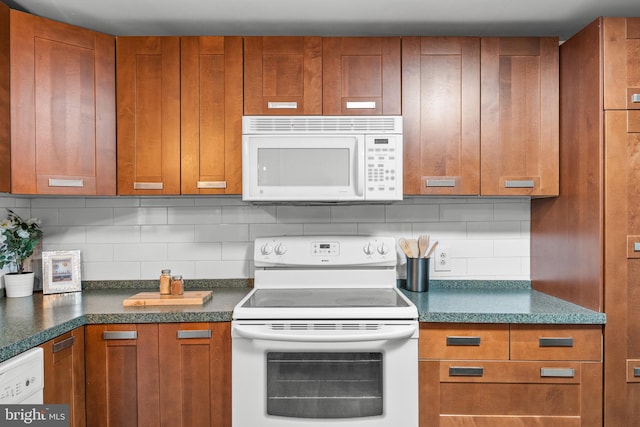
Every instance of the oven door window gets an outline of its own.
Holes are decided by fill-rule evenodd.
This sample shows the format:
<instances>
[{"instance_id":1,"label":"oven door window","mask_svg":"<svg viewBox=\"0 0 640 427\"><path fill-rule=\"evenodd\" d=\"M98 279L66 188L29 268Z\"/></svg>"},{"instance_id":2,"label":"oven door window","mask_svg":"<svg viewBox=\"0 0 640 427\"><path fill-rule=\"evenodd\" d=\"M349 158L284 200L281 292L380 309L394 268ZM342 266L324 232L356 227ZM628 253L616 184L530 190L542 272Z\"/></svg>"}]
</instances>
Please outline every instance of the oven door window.
<instances>
[{"instance_id":1,"label":"oven door window","mask_svg":"<svg viewBox=\"0 0 640 427\"><path fill-rule=\"evenodd\" d=\"M383 353L357 352L350 353L317 352L269 352L267 356L267 414L274 416L301 418L350 418L378 416L383 415Z\"/></svg>"}]
</instances>

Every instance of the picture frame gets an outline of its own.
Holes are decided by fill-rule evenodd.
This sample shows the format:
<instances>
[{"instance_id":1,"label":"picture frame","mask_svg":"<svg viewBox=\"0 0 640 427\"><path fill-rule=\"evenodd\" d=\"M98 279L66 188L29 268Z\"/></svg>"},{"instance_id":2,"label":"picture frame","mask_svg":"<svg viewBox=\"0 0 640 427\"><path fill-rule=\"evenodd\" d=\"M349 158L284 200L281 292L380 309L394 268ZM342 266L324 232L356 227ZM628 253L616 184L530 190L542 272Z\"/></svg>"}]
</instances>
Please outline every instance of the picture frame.
<instances>
[{"instance_id":1,"label":"picture frame","mask_svg":"<svg viewBox=\"0 0 640 427\"><path fill-rule=\"evenodd\" d=\"M72 250L68 251L42 251L43 275L43 294L49 294L81 291L81 277L80 250Z\"/></svg>"}]
</instances>

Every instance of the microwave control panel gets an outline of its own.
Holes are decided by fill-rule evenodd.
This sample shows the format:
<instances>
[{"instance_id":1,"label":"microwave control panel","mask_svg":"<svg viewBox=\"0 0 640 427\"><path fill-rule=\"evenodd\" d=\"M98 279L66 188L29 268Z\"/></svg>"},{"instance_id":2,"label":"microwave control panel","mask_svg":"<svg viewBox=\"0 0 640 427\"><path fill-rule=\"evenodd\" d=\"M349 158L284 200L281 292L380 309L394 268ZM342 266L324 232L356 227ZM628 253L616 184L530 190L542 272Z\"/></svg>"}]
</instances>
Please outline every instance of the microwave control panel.
<instances>
[{"instance_id":1,"label":"microwave control panel","mask_svg":"<svg viewBox=\"0 0 640 427\"><path fill-rule=\"evenodd\" d=\"M402 161L403 157L402 146L402 135L367 135L365 141L365 165L366 170L365 183L366 200L402 200L403 190L403 185L402 178L403 174Z\"/></svg>"}]
</instances>

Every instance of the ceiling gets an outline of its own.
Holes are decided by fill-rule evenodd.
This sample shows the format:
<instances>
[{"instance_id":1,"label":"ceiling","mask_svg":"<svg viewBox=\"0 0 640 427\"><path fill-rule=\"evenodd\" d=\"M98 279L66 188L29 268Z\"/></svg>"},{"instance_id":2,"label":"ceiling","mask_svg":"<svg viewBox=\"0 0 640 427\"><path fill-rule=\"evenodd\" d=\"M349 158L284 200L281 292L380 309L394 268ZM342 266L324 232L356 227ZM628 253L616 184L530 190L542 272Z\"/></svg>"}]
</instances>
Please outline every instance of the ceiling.
<instances>
[{"instance_id":1,"label":"ceiling","mask_svg":"<svg viewBox=\"0 0 640 427\"><path fill-rule=\"evenodd\" d=\"M115 35L320 35L324 36L347 35L460 35L499 36L557 36L564 41L599 16L640 16L640 0L385 0L116 0L4 0L10 7L53 19Z\"/></svg>"}]
</instances>

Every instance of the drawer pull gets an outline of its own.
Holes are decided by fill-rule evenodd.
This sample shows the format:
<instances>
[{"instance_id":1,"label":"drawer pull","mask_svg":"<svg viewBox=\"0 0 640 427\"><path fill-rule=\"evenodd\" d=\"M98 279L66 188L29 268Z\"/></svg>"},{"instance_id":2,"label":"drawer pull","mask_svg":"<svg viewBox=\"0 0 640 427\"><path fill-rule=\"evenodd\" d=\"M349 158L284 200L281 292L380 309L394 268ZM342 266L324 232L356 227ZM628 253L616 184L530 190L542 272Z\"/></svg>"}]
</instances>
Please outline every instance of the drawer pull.
<instances>
[{"instance_id":1,"label":"drawer pull","mask_svg":"<svg viewBox=\"0 0 640 427\"><path fill-rule=\"evenodd\" d=\"M136 190L162 190L163 188L163 183L161 182L134 182L133 187Z\"/></svg>"},{"instance_id":2,"label":"drawer pull","mask_svg":"<svg viewBox=\"0 0 640 427\"><path fill-rule=\"evenodd\" d=\"M197 184L197 188L202 189L215 189L226 188L227 186L227 182L225 181L198 181Z\"/></svg>"},{"instance_id":3,"label":"drawer pull","mask_svg":"<svg viewBox=\"0 0 640 427\"><path fill-rule=\"evenodd\" d=\"M456 183L455 179L427 179L425 182L425 186L428 187L455 187Z\"/></svg>"},{"instance_id":4,"label":"drawer pull","mask_svg":"<svg viewBox=\"0 0 640 427\"><path fill-rule=\"evenodd\" d=\"M479 377L483 377L483 367L462 367L450 366L449 369L449 376L462 376Z\"/></svg>"},{"instance_id":5,"label":"drawer pull","mask_svg":"<svg viewBox=\"0 0 640 427\"><path fill-rule=\"evenodd\" d=\"M478 336L447 336L446 342L448 346L479 346L481 342L481 338Z\"/></svg>"},{"instance_id":6,"label":"drawer pull","mask_svg":"<svg viewBox=\"0 0 640 427\"><path fill-rule=\"evenodd\" d=\"M505 180L505 185L504 183L505 188L534 188L534 180Z\"/></svg>"},{"instance_id":7,"label":"drawer pull","mask_svg":"<svg viewBox=\"0 0 640 427\"><path fill-rule=\"evenodd\" d=\"M640 242L634 242L634 252L640 252Z\"/></svg>"},{"instance_id":8,"label":"drawer pull","mask_svg":"<svg viewBox=\"0 0 640 427\"><path fill-rule=\"evenodd\" d=\"M545 377L566 378L575 378L575 368L541 368L540 373L540 377Z\"/></svg>"},{"instance_id":9,"label":"drawer pull","mask_svg":"<svg viewBox=\"0 0 640 427\"><path fill-rule=\"evenodd\" d=\"M186 339L207 338L211 338L211 330L178 330L177 335L178 339Z\"/></svg>"},{"instance_id":10,"label":"drawer pull","mask_svg":"<svg viewBox=\"0 0 640 427\"><path fill-rule=\"evenodd\" d=\"M267 104L267 108L270 109L297 109L298 107L297 102L268 102Z\"/></svg>"},{"instance_id":11,"label":"drawer pull","mask_svg":"<svg viewBox=\"0 0 640 427\"><path fill-rule=\"evenodd\" d=\"M82 179L49 179L48 182L48 186L51 187L78 187L83 188L84 184Z\"/></svg>"},{"instance_id":12,"label":"drawer pull","mask_svg":"<svg viewBox=\"0 0 640 427\"><path fill-rule=\"evenodd\" d=\"M374 101L347 101L346 104L346 108L349 109L375 109L376 107L376 102Z\"/></svg>"},{"instance_id":13,"label":"drawer pull","mask_svg":"<svg viewBox=\"0 0 640 427\"><path fill-rule=\"evenodd\" d=\"M633 103L640 103L640 94L632 94L631 101Z\"/></svg>"},{"instance_id":14,"label":"drawer pull","mask_svg":"<svg viewBox=\"0 0 640 427\"><path fill-rule=\"evenodd\" d=\"M103 331L103 340L120 340L137 339L137 331Z\"/></svg>"},{"instance_id":15,"label":"drawer pull","mask_svg":"<svg viewBox=\"0 0 640 427\"><path fill-rule=\"evenodd\" d=\"M53 353L56 353L65 349L73 346L75 341L75 336L72 336L60 341L53 344Z\"/></svg>"},{"instance_id":16,"label":"drawer pull","mask_svg":"<svg viewBox=\"0 0 640 427\"><path fill-rule=\"evenodd\" d=\"M640 367L634 367L633 369L633 373L634 377L640 377Z\"/></svg>"},{"instance_id":17,"label":"drawer pull","mask_svg":"<svg viewBox=\"0 0 640 427\"><path fill-rule=\"evenodd\" d=\"M539 347L573 347L573 337L553 337L551 338L539 338Z\"/></svg>"}]
</instances>

